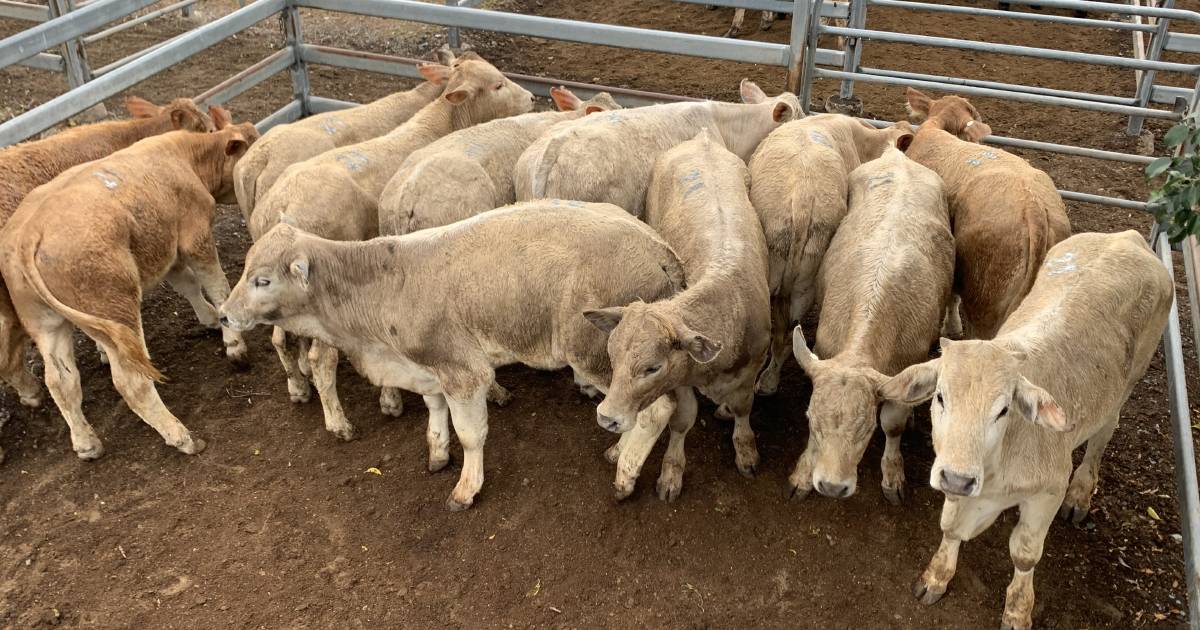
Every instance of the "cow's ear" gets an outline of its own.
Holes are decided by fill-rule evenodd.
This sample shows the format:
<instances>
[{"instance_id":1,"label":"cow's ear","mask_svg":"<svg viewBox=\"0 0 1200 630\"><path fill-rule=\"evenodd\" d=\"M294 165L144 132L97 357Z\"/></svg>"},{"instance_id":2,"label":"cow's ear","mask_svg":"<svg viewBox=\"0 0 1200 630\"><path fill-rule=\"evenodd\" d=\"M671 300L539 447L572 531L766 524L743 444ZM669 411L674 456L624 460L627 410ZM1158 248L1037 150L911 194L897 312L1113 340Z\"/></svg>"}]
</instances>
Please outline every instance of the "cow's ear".
<instances>
[{"instance_id":1,"label":"cow's ear","mask_svg":"<svg viewBox=\"0 0 1200 630\"><path fill-rule=\"evenodd\" d=\"M908 111L910 120L914 122L920 122L927 118L932 101L931 97L916 89L909 87L906 91L906 96L907 100L906 107Z\"/></svg>"},{"instance_id":2,"label":"cow's ear","mask_svg":"<svg viewBox=\"0 0 1200 630\"><path fill-rule=\"evenodd\" d=\"M201 125L196 124L199 122L193 112L180 108L172 110L170 114L174 130L191 129Z\"/></svg>"},{"instance_id":3,"label":"cow's ear","mask_svg":"<svg viewBox=\"0 0 1200 630\"><path fill-rule=\"evenodd\" d=\"M466 101L475 91L473 88L460 88L444 94L444 98L453 105L459 105Z\"/></svg>"},{"instance_id":4,"label":"cow's ear","mask_svg":"<svg viewBox=\"0 0 1200 630\"><path fill-rule=\"evenodd\" d=\"M620 322L623 316L625 307L611 307L609 308L584 310L583 315L590 323L603 332L610 333L615 329Z\"/></svg>"},{"instance_id":5,"label":"cow's ear","mask_svg":"<svg viewBox=\"0 0 1200 630\"><path fill-rule=\"evenodd\" d=\"M1020 414L1033 423L1056 432L1067 432L1075 429L1075 423L1070 421L1066 416L1064 411L1047 391L1035 385L1022 376L1018 380L1014 391L1011 404Z\"/></svg>"},{"instance_id":6,"label":"cow's ear","mask_svg":"<svg viewBox=\"0 0 1200 630\"><path fill-rule=\"evenodd\" d=\"M146 118L156 116L161 110L161 108L142 98L134 96L130 96L126 98L126 107L130 115L135 118Z\"/></svg>"},{"instance_id":7,"label":"cow's ear","mask_svg":"<svg viewBox=\"0 0 1200 630\"><path fill-rule=\"evenodd\" d=\"M811 376L812 370L815 369L820 359L810 350L805 340L803 330L799 324L793 329L793 354L797 361L805 372Z\"/></svg>"},{"instance_id":8,"label":"cow's ear","mask_svg":"<svg viewBox=\"0 0 1200 630\"><path fill-rule=\"evenodd\" d=\"M992 133L991 128L986 124L982 122L972 120L966 124L961 135L963 139L973 142L979 142Z\"/></svg>"},{"instance_id":9,"label":"cow's ear","mask_svg":"<svg viewBox=\"0 0 1200 630\"><path fill-rule=\"evenodd\" d=\"M788 122L795 119L797 115L796 111L792 105L785 101L777 102L772 110L772 121L779 123Z\"/></svg>"},{"instance_id":10,"label":"cow's ear","mask_svg":"<svg viewBox=\"0 0 1200 630\"><path fill-rule=\"evenodd\" d=\"M878 395L882 398L909 406L914 406L932 398L937 384L939 359L935 359L923 363L912 365L893 377L882 382L877 388Z\"/></svg>"},{"instance_id":11,"label":"cow's ear","mask_svg":"<svg viewBox=\"0 0 1200 630\"><path fill-rule=\"evenodd\" d=\"M902 152L906 152L910 146L914 138L914 134L910 133L905 133L898 136L895 140L895 147Z\"/></svg>"},{"instance_id":12,"label":"cow's ear","mask_svg":"<svg viewBox=\"0 0 1200 630\"><path fill-rule=\"evenodd\" d=\"M553 100L560 111L573 111L578 110L582 102L577 95L564 87L555 87L550 90L550 95Z\"/></svg>"},{"instance_id":13,"label":"cow's ear","mask_svg":"<svg viewBox=\"0 0 1200 630\"><path fill-rule=\"evenodd\" d=\"M754 82L746 78L740 81L739 90L743 102L749 104L755 104L763 102L768 98L764 91Z\"/></svg>"},{"instance_id":14,"label":"cow's ear","mask_svg":"<svg viewBox=\"0 0 1200 630\"><path fill-rule=\"evenodd\" d=\"M220 130L232 124L232 118L230 112L222 106L216 105L209 106L209 114L216 130Z\"/></svg>"},{"instance_id":15,"label":"cow's ear","mask_svg":"<svg viewBox=\"0 0 1200 630\"><path fill-rule=\"evenodd\" d=\"M226 142L224 151L227 156L236 157L240 157L247 151L249 144L247 140L240 134L233 134Z\"/></svg>"},{"instance_id":16,"label":"cow's ear","mask_svg":"<svg viewBox=\"0 0 1200 630\"><path fill-rule=\"evenodd\" d=\"M703 335L691 330L685 330L679 341L682 348L686 350L691 358L699 363L708 363L714 360L718 355L722 349L722 344Z\"/></svg>"},{"instance_id":17,"label":"cow's ear","mask_svg":"<svg viewBox=\"0 0 1200 630\"><path fill-rule=\"evenodd\" d=\"M290 263L289 268L290 272L302 285L307 288L309 283L309 263L306 257L300 255Z\"/></svg>"},{"instance_id":18,"label":"cow's ear","mask_svg":"<svg viewBox=\"0 0 1200 630\"><path fill-rule=\"evenodd\" d=\"M428 81L436 85L441 85L445 83L450 73L450 68L444 65L438 64L427 63L425 64L418 64L417 68L420 74Z\"/></svg>"}]
</instances>

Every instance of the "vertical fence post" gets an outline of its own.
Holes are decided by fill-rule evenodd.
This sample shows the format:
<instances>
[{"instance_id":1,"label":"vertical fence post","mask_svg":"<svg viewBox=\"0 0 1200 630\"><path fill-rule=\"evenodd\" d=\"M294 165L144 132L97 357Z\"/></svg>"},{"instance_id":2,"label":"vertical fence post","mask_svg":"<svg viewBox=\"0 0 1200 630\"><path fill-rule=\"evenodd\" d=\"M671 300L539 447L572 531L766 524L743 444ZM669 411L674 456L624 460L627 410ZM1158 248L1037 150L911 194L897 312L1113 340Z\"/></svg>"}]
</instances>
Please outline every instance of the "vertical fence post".
<instances>
[{"instance_id":1,"label":"vertical fence post","mask_svg":"<svg viewBox=\"0 0 1200 630\"><path fill-rule=\"evenodd\" d=\"M290 71L293 87L293 99L299 102L301 110L301 117L310 115L310 91L309 78L306 64L303 60L301 50L303 42L299 8L289 2L287 8L281 13L287 45L292 47L294 54L294 61Z\"/></svg>"},{"instance_id":2,"label":"vertical fence post","mask_svg":"<svg viewBox=\"0 0 1200 630\"><path fill-rule=\"evenodd\" d=\"M865 43L860 37L845 38L843 66L843 72L856 72L861 59L862 48ZM865 16L867 8L865 0L851 0L848 22L850 28L861 29L865 27ZM852 79L845 79L841 82L840 95L844 100L853 97L854 83Z\"/></svg>"},{"instance_id":3,"label":"vertical fence post","mask_svg":"<svg viewBox=\"0 0 1200 630\"><path fill-rule=\"evenodd\" d=\"M1165 45L1170 23L1169 18L1158 18L1155 30L1146 56L1148 60L1159 61ZM1152 70L1143 70L1138 75L1138 82L1134 105L1144 107L1148 104L1152 95L1156 73ZM1131 116L1125 133L1130 136L1136 136L1140 135L1145 118L1138 116ZM1174 8L1174 0L1163 0L1159 6L1169 9ZM1153 2L1146 2L1147 6L1154 6Z\"/></svg>"},{"instance_id":4,"label":"vertical fence post","mask_svg":"<svg viewBox=\"0 0 1200 630\"><path fill-rule=\"evenodd\" d=\"M457 27L447 27L447 44L451 49L458 50L461 46L460 32ZM458 0L445 0L444 4L448 6L458 6L459 4Z\"/></svg>"},{"instance_id":5,"label":"vertical fence post","mask_svg":"<svg viewBox=\"0 0 1200 630\"><path fill-rule=\"evenodd\" d=\"M802 92L804 61L807 49L807 38L809 30L809 21L812 9L812 0L794 0L789 43L789 59L786 86L787 91L798 94ZM806 114L809 109L808 103L801 97L801 107Z\"/></svg>"},{"instance_id":6,"label":"vertical fence post","mask_svg":"<svg viewBox=\"0 0 1200 630\"><path fill-rule=\"evenodd\" d=\"M89 81L93 78L87 59L86 52L82 38L76 38L64 43L60 48L64 63L64 72L69 88L74 89ZM50 19L58 18L76 9L74 0L49 0L48 5ZM99 120L107 115L106 107L102 102L80 114L80 118L87 120Z\"/></svg>"}]
</instances>

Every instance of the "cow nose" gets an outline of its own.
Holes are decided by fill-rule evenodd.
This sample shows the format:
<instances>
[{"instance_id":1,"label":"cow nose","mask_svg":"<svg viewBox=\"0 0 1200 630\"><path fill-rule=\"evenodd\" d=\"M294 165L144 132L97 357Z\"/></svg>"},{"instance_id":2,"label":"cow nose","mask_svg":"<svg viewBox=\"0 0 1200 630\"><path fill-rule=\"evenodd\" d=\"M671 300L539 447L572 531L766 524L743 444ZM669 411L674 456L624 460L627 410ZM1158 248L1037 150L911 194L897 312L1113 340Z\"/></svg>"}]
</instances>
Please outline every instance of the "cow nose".
<instances>
[{"instance_id":1,"label":"cow nose","mask_svg":"<svg viewBox=\"0 0 1200 630\"><path fill-rule=\"evenodd\" d=\"M597 411L597 420L599 425L606 430L612 432L616 432L619 425L619 423L617 419L603 414Z\"/></svg>"},{"instance_id":2,"label":"cow nose","mask_svg":"<svg viewBox=\"0 0 1200 630\"><path fill-rule=\"evenodd\" d=\"M825 481L818 481L816 485L818 492L826 497L835 498L843 498L849 496L850 488L849 484L839 483L833 483Z\"/></svg>"},{"instance_id":3,"label":"cow nose","mask_svg":"<svg viewBox=\"0 0 1200 630\"><path fill-rule=\"evenodd\" d=\"M941 485L944 492L955 495L964 496L969 496L977 486L978 482L978 477L967 475L963 475L944 469L941 472Z\"/></svg>"},{"instance_id":4,"label":"cow nose","mask_svg":"<svg viewBox=\"0 0 1200 630\"><path fill-rule=\"evenodd\" d=\"M229 325L229 320L228 316L224 315L219 316L219 321L222 326L228 327Z\"/></svg>"}]
</instances>

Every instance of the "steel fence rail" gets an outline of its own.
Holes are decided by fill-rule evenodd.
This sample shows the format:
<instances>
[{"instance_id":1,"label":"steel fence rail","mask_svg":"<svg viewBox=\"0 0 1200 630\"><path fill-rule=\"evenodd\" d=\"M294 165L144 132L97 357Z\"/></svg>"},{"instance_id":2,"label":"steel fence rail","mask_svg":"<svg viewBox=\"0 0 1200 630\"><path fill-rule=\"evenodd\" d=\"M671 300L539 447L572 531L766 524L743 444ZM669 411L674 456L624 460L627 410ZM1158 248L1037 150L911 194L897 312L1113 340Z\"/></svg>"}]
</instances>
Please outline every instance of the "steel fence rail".
<instances>
[{"instance_id":1,"label":"steel fence rail","mask_svg":"<svg viewBox=\"0 0 1200 630\"><path fill-rule=\"evenodd\" d=\"M292 66L295 52L292 47L285 47L278 51L216 85L192 99L199 105L221 105L270 78Z\"/></svg>"},{"instance_id":2,"label":"steel fence rail","mask_svg":"<svg viewBox=\"0 0 1200 630\"><path fill-rule=\"evenodd\" d=\"M20 65L42 70L53 72L62 72L65 67L65 62L61 55L50 53L40 53L16 63L16 65Z\"/></svg>"},{"instance_id":3,"label":"steel fence rail","mask_svg":"<svg viewBox=\"0 0 1200 630\"><path fill-rule=\"evenodd\" d=\"M267 18L279 13L287 5L287 0L259 0L189 32L168 44L144 56L139 62L126 65L36 107L0 125L0 146L7 146L26 139L182 61ZM105 2L102 0L84 10L99 8L103 9Z\"/></svg>"},{"instance_id":4,"label":"steel fence rail","mask_svg":"<svg viewBox=\"0 0 1200 630\"><path fill-rule=\"evenodd\" d=\"M867 5L906 9L918 9L933 12L938 12L1043 22L1118 30L1153 32L1156 27L1148 25L1097 19L1072 17L1040 13L1017 12L994 9L984 9L972 6L939 4L901 0L867 0Z\"/></svg>"},{"instance_id":5,"label":"steel fence rail","mask_svg":"<svg viewBox=\"0 0 1200 630\"><path fill-rule=\"evenodd\" d=\"M265 133L275 126L292 122L300 118L302 107L300 101L292 100L275 112L259 121L255 125L257 130L261 133Z\"/></svg>"},{"instance_id":6,"label":"steel fence rail","mask_svg":"<svg viewBox=\"0 0 1200 630\"><path fill-rule=\"evenodd\" d=\"M83 40L86 43L92 43L128 29L139 25L171 12L183 9L195 4L198 0L182 0L173 4L155 10L128 21L122 22L100 32L84 37Z\"/></svg>"},{"instance_id":7,"label":"steel fence rail","mask_svg":"<svg viewBox=\"0 0 1200 630\"><path fill-rule=\"evenodd\" d=\"M23 2L18 2L11 0L0 0L0 17L35 22L46 22L49 18L49 11L47 6L35 5Z\"/></svg>"},{"instance_id":8,"label":"steel fence rail","mask_svg":"<svg viewBox=\"0 0 1200 630\"><path fill-rule=\"evenodd\" d=\"M1047 88L1042 87L962 78L866 67L861 67L856 71L865 74L948 84L992 89L1010 92L1019 92L1113 104L1128 105L1135 105L1136 101L1134 98Z\"/></svg>"},{"instance_id":9,"label":"steel fence rail","mask_svg":"<svg viewBox=\"0 0 1200 630\"><path fill-rule=\"evenodd\" d=\"M26 30L17 33L0 41L0 68L6 67L48 49L65 43L152 4L158 0L99 0L83 8L50 20Z\"/></svg>"}]
</instances>

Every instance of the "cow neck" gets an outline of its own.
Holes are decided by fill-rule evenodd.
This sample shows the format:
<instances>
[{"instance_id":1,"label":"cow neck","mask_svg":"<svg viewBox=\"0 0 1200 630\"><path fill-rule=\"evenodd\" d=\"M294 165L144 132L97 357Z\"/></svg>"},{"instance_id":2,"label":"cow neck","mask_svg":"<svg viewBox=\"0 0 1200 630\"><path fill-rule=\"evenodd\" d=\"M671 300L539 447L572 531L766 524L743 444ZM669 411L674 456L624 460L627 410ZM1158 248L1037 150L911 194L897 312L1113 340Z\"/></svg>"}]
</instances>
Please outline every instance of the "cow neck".
<instances>
[{"instance_id":1,"label":"cow neck","mask_svg":"<svg viewBox=\"0 0 1200 630\"><path fill-rule=\"evenodd\" d=\"M387 320L395 317L396 313L380 304L383 299L390 304L406 304L403 294L405 284L404 244L400 237L382 237L363 242L345 241L322 241L310 250L310 272L315 294L328 297L321 304L319 316L326 329L337 328L339 333L354 338L369 338L377 335L388 326Z\"/></svg>"},{"instance_id":2,"label":"cow neck","mask_svg":"<svg viewBox=\"0 0 1200 630\"><path fill-rule=\"evenodd\" d=\"M441 94L444 86L426 81L411 90L397 92L382 98L369 105L372 109L378 109L380 116L390 121L388 126L394 127L404 123L412 117L412 100L431 102Z\"/></svg>"},{"instance_id":3,"label":"cow neck","mask_svg":"<svg viewBox=\"0 0 1200 630\"><path fill-rule=\"evenodd\" d=\"M227 134L219 132L209 134L186 132L178 132L169 136L184 148L185 158L190 162L193 171L208 192L214 196L219 192L224 174L224 163L227 158L225 151L226 143L231 137Z\"/></svg>"},{"instance_id":4,"label":"cow neck","mask_svg":"<svg viewBox=\"0 0 1200 630\"><path fill-rule=\"evenodd\" d=\"M51 160L64 160L58 164L60 170L88 161L101 158L113 152L127 147L143 139L170 131L174 128L169 115L164 113L151 117L106 122L74 128L49 138L53 145L53 150L45 152Z\"/></svg>"},{"instance_id":5,"label":"cow neck","mask_svg":"<svg viewBox=\"0 0 1200 630\"><path fill-rule=\"evenodd\" d=\"M704 104L710 106L717 129L728 149L740 157L744 161L748 161L755 148L765 135L757 114L769 117L775 103L770 101L756 104L744 104L709 101Z\"/></svg>"},{"instance_id":6,"label":"cow neck","mask_svg":"<svg viewBox=\"0 0 1200 630\"><path fill-rule=\"evenodd\" d=\"M439 99L421 108L414 116L391 132L386 138L389 145L406 145L412 141L415 136L425 136L428 141L442 137L454 130L454 110L458 109L443 98Z\"/></svg>"}]
</instances>

